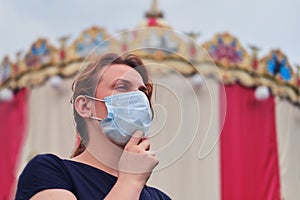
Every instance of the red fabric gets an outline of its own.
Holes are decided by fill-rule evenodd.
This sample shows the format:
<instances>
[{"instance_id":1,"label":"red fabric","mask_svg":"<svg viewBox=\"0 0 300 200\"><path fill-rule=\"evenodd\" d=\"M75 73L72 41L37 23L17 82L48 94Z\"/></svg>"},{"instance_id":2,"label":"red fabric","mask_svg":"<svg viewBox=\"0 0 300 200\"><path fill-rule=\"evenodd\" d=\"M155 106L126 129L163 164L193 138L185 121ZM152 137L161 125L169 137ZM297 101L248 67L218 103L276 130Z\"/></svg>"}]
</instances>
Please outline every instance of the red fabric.
<instances>
[{"instance_id":1,"label":"red fabric","mask_svg":"<svg viewBox=\"0 0 300 200\"><path fill-rule=\"evenodd\" d=\"M221 159L221 186L222 200L280 200L280 190L279 171L277 145L275 119L275 108L274 97L270 97L264 101L257 101L254 96L254 90L241 87L237 84L232 86L225 86L227 111L223 129L221 135L220 149ZM225 110L222 105L221 103L221 110Z\"/></svg>"},{"instance_id":2,"label":"red fabric","mask_svg":"<svg viewBox=\"0 0 300 200\"><path fill-rule=\"evenodd\" d=\"M27 118L27 89L22 89L15 94L13 99L9 102L0 102L0 140L0 145L1 149L0 154L1 161L0 168L0 200L8 200L12 189L13 184L15 181L15 173L18 166L18 160L21 148L25 134L26 130Z\"/></svg>"}]
</instances>

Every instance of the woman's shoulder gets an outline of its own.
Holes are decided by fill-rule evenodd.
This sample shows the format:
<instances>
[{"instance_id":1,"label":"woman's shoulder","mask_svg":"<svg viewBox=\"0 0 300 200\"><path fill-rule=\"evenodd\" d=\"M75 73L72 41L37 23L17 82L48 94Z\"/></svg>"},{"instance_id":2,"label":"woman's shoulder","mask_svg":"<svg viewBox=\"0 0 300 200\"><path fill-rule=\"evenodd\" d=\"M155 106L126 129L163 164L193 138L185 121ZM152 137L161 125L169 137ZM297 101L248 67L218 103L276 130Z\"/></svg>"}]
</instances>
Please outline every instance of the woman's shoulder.
<instances>
[{"instance_id":1,"label":"woman's shoulder","mask_svg":"<svg viewBox=\"0 0 300 200\"><path fill-rule=\"evenodd\" d=\"M21 175L21 176L25 174L23 173L39 173L39 175L44 174L41 172L47 172L47 174L54 173L67 173L67 171L63 161L63 159L62 159L57 156L53 154L41 154L37 155L31 159L24 169Z\"/></svg>"},{"instance_id":2,"label":"woman's shoulder","mask_svg":"<svg viewBox=\"0 0 300 200\"><path fill-rule=\"evenodd\" d=\"M31 159L24 169L19 178L17 189L16 199L23 199L23 197L27 197L29 199L33 195L42 190L49 189L64 189L72 191L71 185L71 181L67 170L62 159L55 155L51 154L42 154L38 155Z\"/></svg>"},{"instance_id":3,"label":"woman's shoulder","mask_svg":"<svg viewBox=\"0 0 300 200\"><path fill-rule=\"evenodd\" d=\"M34 157L29 161L28 165L35 164L55 164L55 163L59 164L59 163L61 164L63 160L61 158L54 154L50 154L50 153L48 154L39 154Z\"/></svg>"},{"instance_id":4,"label":"woman's shoulder","mask_svg":"<svg viewBox=\"0 0 300 200\"><path fill-rule=\"evenodd\" d=\"M21 177L24 173L33 172L43 171L46 170L51 170L46 173L48 173L52 171L52 170L57 171L55 170L63 171L65 167L64 166L63 159L62 159L57 156L53 154L39 154L32 158L25 167L21 175Z\"/></svg>"}]
</instances>

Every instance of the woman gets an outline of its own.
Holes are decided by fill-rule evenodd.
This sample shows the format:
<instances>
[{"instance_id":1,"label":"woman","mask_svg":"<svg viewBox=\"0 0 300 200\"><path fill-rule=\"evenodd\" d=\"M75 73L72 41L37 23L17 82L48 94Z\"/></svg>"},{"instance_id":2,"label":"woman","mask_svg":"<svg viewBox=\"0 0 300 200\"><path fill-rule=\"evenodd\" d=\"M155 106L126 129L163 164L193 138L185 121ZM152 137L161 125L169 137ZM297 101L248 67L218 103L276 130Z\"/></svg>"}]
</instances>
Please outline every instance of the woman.
<instances>
[{"instance_id":1,"label":"woman","mask_svg":"<svg viewBox=\"0 0 300 200\"><path fill-rule=\"evenodd\" d=\"M167 195L157 189L145 185L147 181L158 162L154 152L150 151L150 143L145 137L151 123L152 118L151 99L153 87L147 71L140 58L132 54L122 57L115 54L107 54L95 62L91 63L78 74L73 83L73 93L72 102L77 131L81 139L80 144L70 159L61 159L51 154L39 155L31 160L22 173L19 179L16 199L30 199L34 200L45 199L60 199L69 200L82 199L86 200L95 199L131 199L170 199Z\"/></svg>"}]
</instances>

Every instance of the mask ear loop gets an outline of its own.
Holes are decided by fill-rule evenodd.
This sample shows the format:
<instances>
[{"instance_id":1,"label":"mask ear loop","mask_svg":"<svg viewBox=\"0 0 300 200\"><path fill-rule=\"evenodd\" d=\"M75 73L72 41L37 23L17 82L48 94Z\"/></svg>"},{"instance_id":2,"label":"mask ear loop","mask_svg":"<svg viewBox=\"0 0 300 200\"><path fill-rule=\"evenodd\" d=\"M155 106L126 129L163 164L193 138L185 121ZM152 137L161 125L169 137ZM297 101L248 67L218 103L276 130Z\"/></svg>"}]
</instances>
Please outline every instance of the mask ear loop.
<instances>
[{"instance_id":1,"label":"mask ear loop","mask_svg":"<svg viewBox=\"0 0 300 200\"><path fill-rule=\"evenodd\" d=\"M93 100L100 102L104 102L106 101L97 98L86 95L84 95L85 97L90 99ZM103 119L93 116L91 116L88 118L95 120L102 121Z\"/></svg>"},{"instance_id":2,"label":"mask ear loop","mask_svg":"<svg viewBox=\"0 0 300 200\"><path fill-rule=\"evenodd\" d=\"M92 97L88 95L84 95L85 97L99 102L104 102L106 101L93 97Z\"/></svg>"}]
</instances>

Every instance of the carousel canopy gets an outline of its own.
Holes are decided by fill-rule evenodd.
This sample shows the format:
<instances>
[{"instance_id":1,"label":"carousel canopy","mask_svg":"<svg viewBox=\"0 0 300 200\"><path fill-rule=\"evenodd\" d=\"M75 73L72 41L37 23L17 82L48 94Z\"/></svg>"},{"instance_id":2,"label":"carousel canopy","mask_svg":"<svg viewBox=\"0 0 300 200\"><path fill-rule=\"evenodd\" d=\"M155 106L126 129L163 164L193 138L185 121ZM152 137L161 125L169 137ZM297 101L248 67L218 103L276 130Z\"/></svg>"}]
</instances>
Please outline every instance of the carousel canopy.
<instances>
[{"instance_id":1,"label":"carousel canopy","mask_svg":"<svg viewBox=\"0 0 300 200\"><path fill-rule=\"evenodd\" d=\"M225 84L232 84L236 82L248 87L266 86L275 95L286 99L295 104L300 104L300 80L299 75L290 64L286 55L279 49L272 50L266 55L259 58L257 53L259 48L255 46L250 46L251 52L247 51L236 37L227 32L219 33L214 36L208 41L202 44L191 42L196 40L197 34L191 33L184 36L191 38L187 41L171 27L164 19L164 14L159 8L156 0L153 0L151 7L145 14L145 18L132 30L126 30L120 33L117 33L118 37L114 37L103 27L94 26L83 31L79 35L75 40L67 43L69 37L60 37L60 46L56 46L52 44L45 38L38 38L28 49L24 54L18 51L16 61L12 62L9 56L5 56L0 64L0 89L9 89L14 90L26 87L34 87L42 84L51 77L67 77L74 76L80 68L83 60L89 59L93 59L107 52L114 52L122 54L135 49L135 53L139 54L146 62L158 61L171 67L186 76L190 76L196 73L200 73L205 76L220 77L214 75L219 72L221 76L218 81L222 81ZM152 67L153 73L168 73ZM213 70L212 65L216 65L220 71ZM147 47L141 49L140 46Z\"/></svg>"}]
</instances>

